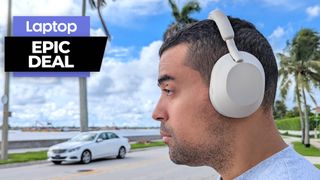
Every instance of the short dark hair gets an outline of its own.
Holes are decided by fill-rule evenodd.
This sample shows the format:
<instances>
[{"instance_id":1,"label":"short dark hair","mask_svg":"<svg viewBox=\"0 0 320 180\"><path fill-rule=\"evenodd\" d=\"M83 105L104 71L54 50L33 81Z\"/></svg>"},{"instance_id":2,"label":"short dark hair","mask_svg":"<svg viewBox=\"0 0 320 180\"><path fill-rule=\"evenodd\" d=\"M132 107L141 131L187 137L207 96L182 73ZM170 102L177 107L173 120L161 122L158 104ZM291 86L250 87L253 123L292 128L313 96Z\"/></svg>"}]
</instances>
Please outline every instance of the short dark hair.
<instances>
[{"instance_id":1,"label":"short dark hair","mask_svg":"<svg viewBox=\"0 0 320 180\"><path fill-rule=\"evenodd\" d=\"M162 45L159 51L160 58L164 51L179 44L186 44L189 50L187 55L186 64L200 73L204 81L209 85L212 68L217 60L228 52L227 47L221 36L216 24L213 20L204 20L192 24L170 36ZM246 21L236 18L228 17L235 33L235 42L239 50L249 52L259 59L265 71L265 92L263 101L261 105L265 111L269 110L273 105L277 86L278 74L276 60L274 54L270 45L264 36L256 29L254 25Z\"/></svg>"}]
</instances>

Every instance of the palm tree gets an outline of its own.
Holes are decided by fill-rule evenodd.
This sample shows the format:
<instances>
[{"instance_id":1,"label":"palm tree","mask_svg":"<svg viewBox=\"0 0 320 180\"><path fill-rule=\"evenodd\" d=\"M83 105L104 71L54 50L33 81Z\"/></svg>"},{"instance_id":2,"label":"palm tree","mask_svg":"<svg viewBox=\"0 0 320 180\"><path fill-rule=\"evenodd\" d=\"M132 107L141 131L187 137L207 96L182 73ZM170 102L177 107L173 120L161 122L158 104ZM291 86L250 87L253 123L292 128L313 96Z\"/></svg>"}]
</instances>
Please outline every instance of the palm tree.
<instances>
[{"instance_id":1,"label":"palm tree","mask_svg":"<svg viewBox=\"0 0 320 180\"><path fill-rule=\"evenodd\" d=\"M97 2L94 0L89 0L89 2L92 8L96 8L98 12L99 17L102 24L103 29L105 33L109 40L111 40L111 37L106 25L106 24L102 16L101 9L103 7L106 5L106 1L104 0L97 0ZM114 1L116 0L112 0Z\"/></svg>"},{"instance_id":2,"label":"palm tree","mask_svg":"<svg viewBox=\"0 0 320 180\"><path fill-rule=\"evenodd\" d=\"M284 118L285 115L287 111L287 108L284 101L277 100L276 102L275 100L274 107L273 105L274 110L273 114L275 118L276 119L280 119Z\"/></svg>"},{"instance_id":3,"label":"palm tree","mask_svg":"<svg viewBox=\"0 0 320 180\"><path fill-rule=\"evenodd\" d=\"M168 0L169 3L172 10L172 14L175 20L168 28L164 34L163 36L163 40L167 39L169 37L190 23L197 22L197 20L190 17L190 14L194 12L198 12L202 9L201 8L198 2L199 1L192 0L188 2L183 6L181 11L179 11L179 9L175 1L173 0Z\"/></svg>"},{"instance_id":4,"label":"palm tree","mask_svg":"<svg viewBox=\"0 0 320 180\"><path fill-rule=\"evenodd\" d=\"M80 106L80 130L81 132L85 132L88 131L88 116L87 89L87 82L85 77L80 77L79 80L79 86ZM97 8L100 19L103 26L104 31L109 40L110 40L111 37L108 30L106 26L106 24L102 16L101 9L106 3L104 0L97 0L97 2L94 0L89 0L89 2L92 8ZM82 5L82 16L85 16L86 14L86 0L83 0Z\"/></svg>"},{"instance_id":5,"label":"palm tree","mask_svg":"<svg viewBox=\"0 0 320 180\"><path fill-rule=\"evenodd\" d=\"M10 78L10 74L9 72L5 72L4 92L4 96L1 97L4 99L8 99L3 102L3 121L1 129L2 131L1 151L1 159L3 160L7 160L8 156L8 137L9 125L8 121L9 115L9 94ZM7 36L11 36L11 35L12 29L11 31L12 25L12 0L8 0L8 8L7 27Z\"/></svg>"},{"instance_id":6,"label":"palm tree","mask_svg":"<svg viewBox=\"0 0 320 180\"><path fill-rule=\"evenodd\" d=\"M81 132L85 132L88 131L88 115L87 90L87 84L86 77L79 77L79 95L80 107L79 105L80 111L80 130ZM86 14L86 0L83 0L82 3L82 16L85 16Z\"/></svg>"},{"instance_id":7,"label":"palm tree","mask_svg":"<svg viewBox=\"0 0 320 180\"><path fill-rule=\"evenodd\" d=\"M292 84L292 81L294 81L294 100L297 104L299 110L301 127L302 131L302 142L306 147L310 147L309 132L309 117L307 108L306 92L316 106L317 102L314 96L312 91L313 87L320 88L320 60L319 56L320 38L318 34L314 31L310 29L301 29L294 37L291 43L287 45L288 55L280 53L277 54L280 59L280 64L279 75L282 79L281 80L281 97L285 100L288 90Z\"/></svg>"}]
</instances>

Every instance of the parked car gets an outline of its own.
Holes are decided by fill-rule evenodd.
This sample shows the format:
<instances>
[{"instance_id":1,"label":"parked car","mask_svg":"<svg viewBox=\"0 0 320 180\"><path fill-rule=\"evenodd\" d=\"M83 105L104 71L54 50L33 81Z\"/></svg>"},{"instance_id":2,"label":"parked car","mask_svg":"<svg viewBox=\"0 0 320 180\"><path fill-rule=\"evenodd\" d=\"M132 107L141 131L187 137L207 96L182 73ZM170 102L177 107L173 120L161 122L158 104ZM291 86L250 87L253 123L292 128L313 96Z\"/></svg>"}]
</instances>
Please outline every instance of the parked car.
<instances>
[{"instance_id":1,"label":"parked car","mask_svg":"<svg viewBox=\"0 0 320 180\"><path fill-rule=\"evenodd\" d=\"M48 156L48 160L56 164L60 164L63 162L81 162L85 164L90 163L94 159L102 158L107 157L116 157L120 159L123 159L128 151L130 151L131 146L130 145L127 138L122 137L112 132L84 132L70 139L69 141L55 145L50 147L47 154Z\"/></svg>"}]
</instances>

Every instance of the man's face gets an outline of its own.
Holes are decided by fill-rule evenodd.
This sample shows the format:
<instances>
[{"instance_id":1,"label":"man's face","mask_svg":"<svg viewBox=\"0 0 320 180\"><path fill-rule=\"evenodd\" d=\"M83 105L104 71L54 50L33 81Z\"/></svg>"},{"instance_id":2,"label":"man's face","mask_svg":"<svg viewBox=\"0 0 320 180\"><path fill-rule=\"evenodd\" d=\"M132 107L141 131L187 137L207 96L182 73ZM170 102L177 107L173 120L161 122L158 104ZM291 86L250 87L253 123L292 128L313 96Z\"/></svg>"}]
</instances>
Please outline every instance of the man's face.
<instances>
[{"instance_id":1,"label":"man's face","mask_svg":"<svg viewBox=\"0 0 320 180\"><path fill-rule=\"evenodd\" d=\"M188 48L184 43L170 48L163 53L160 59L158 84L161 90L161 96L157 105L153 113L153 119L161 121L161 128L160 132L164 141L169 147L169 152L171 160L178 164L184 164L194 166L213 164L218 167L221 160L222 161L230 155L230 151L224 146L228 146L228 141L230 126L214 109L209 100L208 86L201 77L199 72L186 65L186 60Z\"/></svg>"}]
</instances>

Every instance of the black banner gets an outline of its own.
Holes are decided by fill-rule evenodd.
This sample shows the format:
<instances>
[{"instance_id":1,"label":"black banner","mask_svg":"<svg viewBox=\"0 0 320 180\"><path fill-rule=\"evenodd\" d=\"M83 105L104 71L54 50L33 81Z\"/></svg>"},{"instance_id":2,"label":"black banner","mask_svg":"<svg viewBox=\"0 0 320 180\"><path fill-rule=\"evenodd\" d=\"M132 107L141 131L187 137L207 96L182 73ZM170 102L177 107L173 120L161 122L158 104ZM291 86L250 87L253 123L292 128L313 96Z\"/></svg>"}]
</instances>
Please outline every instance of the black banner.
<instances>
[{"instance_id":1,"label":"black banner","mask_svg":"<svg viewBox=\"0 0 320 180\"><path fill-rule=\"evenodd\" d=\"M102 61L107 40L107 37L5 37L5 71L8 72L96 72L100 71Z\"/></svg>"}]
</instances>

